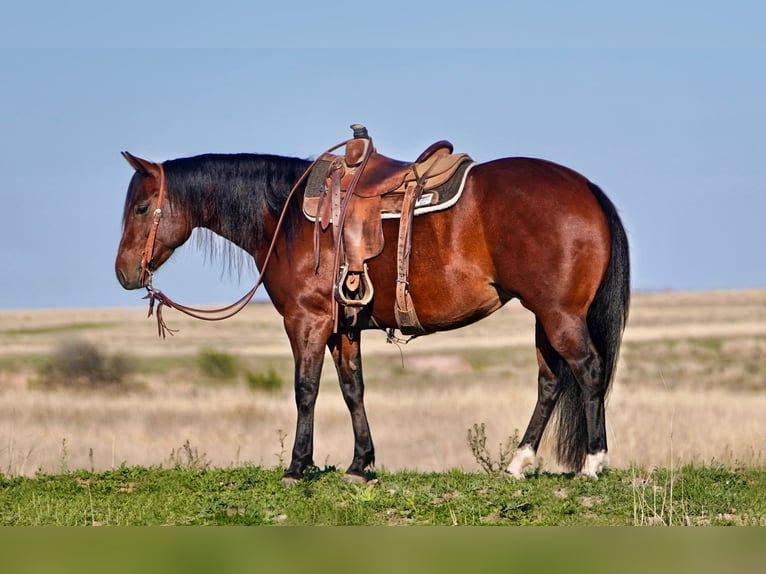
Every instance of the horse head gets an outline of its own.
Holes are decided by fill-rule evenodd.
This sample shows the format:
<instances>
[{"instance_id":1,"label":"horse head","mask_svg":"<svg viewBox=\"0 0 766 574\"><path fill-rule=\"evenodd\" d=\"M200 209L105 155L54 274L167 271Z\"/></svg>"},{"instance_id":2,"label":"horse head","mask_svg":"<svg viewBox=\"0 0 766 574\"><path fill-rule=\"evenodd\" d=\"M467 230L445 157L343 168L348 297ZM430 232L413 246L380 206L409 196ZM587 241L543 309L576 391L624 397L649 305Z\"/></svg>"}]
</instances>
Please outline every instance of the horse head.
<instances>
[{"instance_id":1,"label":"horse head","mask_svg":"<svg viewBox=\"0 0 766 574\"><path fill-rule=\"evenodd\" d=\"M188 239L191 233L191 224L183 209L172 210L172 200L166 195L164 169L162 165L139 158L127 152L122 152L123 156L135 170L129 186L124 206L122 235L115 263L115 271L120 284L126 289L135 289L143 287L151 283L151 276L172 254L174 250Z\"/></svg>"}]
</instances>

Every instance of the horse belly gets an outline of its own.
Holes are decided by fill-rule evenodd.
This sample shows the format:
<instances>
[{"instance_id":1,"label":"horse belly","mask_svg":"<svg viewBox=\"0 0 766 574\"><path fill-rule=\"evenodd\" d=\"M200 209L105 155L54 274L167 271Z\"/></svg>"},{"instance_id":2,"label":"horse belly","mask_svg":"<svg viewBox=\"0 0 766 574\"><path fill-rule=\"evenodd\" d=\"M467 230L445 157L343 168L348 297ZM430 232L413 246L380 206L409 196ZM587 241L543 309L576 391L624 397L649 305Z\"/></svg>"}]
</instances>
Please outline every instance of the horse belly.
<instances>
[{"instance_id":1,"label":"horse belly","mask_svg":"<svg viewBox=\"0 0 766 574\"><path fill-rule=\"evenodd\" d=\"M454 209L416 217L413 228L412 249L408 277L409 291L420 323L426 330L434 332L458 328L482 319L498 309L508 300L495 286L493 266L478 221L463 222ZM380 256L370 261L370 272L376 291L373 306L373 315L380 326L397 327L394 314L397 278L397 223L385 221L384 225L385 247Z\"/></svg>"}]
</instances>

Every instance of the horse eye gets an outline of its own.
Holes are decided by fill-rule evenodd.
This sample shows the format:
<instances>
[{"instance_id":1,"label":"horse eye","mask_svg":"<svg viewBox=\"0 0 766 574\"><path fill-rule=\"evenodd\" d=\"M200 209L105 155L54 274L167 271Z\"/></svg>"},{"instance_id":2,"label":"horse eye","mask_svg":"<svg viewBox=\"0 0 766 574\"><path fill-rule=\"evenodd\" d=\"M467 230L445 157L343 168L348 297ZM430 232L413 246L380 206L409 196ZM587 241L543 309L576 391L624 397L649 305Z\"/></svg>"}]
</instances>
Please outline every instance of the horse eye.
<instances>
[{"instance_id":1,"label":"horse eye","mask_svg":"<svg viewBox=\"0 0 766 574\"><path fill-rule=\"evenodd\" d=\"M144 214L148 211L149 205L147 204L143 205L139 205L135 207L135 214L138 215L142 215Z\"/></svg>"}]
</instances>

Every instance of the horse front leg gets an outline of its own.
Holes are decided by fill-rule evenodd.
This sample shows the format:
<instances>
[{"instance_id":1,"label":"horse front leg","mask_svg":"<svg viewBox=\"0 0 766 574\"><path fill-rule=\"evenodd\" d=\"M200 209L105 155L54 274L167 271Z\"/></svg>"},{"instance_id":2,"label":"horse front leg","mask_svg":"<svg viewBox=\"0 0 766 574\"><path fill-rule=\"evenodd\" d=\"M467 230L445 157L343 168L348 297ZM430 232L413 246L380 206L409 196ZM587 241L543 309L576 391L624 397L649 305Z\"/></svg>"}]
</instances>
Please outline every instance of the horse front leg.
<instances>
[{"instance_id":1,"label":"horse front leg","mask_svg":"<svg viewBox=\"0 0 766 574\"><path fill-rule=\"evenodd\" d=\"M290 486L300 479L306 469L314 464L313 453L314 412L318 393L325 348L330 331L329 324L322 326L305 321L295 326L285 325L292 346L295 364L294 386L297 411L296 431L290 464L282 479L283 485Z\"/></svg>"},{"instance_id":2,"label":"horse front leg","mask_svg":"<svg viewBox=\"0 0 766 574\"><path fill-rule=\"evenodd\" d=\"M374 463L374 449L364 404L364 388L360 344L360 333L357 333L352 341L344 334L337 334L333 336L328 344L331 354L335 363L343 396L350 413L354 437L354 453L352 462L345 473L345 480L352 482L366 482L365 469Z\"/></svg>"}]
</instances>

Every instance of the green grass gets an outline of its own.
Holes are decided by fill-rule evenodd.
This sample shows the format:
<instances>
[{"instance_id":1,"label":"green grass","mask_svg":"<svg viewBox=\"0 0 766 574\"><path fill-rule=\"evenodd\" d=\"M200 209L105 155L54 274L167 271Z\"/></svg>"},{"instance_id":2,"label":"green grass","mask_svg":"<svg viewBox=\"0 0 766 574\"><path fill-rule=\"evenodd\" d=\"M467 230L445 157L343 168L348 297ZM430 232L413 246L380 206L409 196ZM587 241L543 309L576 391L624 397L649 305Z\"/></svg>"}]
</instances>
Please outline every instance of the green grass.
<instances>
[{"instance_id":1,"label":"green grass","mask_svg":"<svg viewBox=\"0 0 766 574\"><path fill-rule=\"evenodd\" d=\"M744 391L761 391L766 389L766 359L763 352L765 337L693 338L626 342L621 353L622 364L618 372L622 384L632 386L666 385L669 381L676 387L692 387L696 390L711 388ZM195 355L179 354L166 354L136 358L133 364L138 375L147 376L159 375L166 381L180 380L209 385L239 383L252 387L283 387L293 379L293 359L286 354L249 356L237 355L215 348L204 348ZM488 380L520 380L536 376L536 363L534 349L526 345L521 347L473 348L449 351L449 358L461 360L473 376ZM442 353L420 353L413 350L404 355L403 362L398 357L372 354L364 357L365 381L369 388L379 385L408 387L462 380L467 376L462 372L432 372L414 366L420 357L438 355ZM37 370L49 359L45 355L20 353L0 356L0 372L16 373ZM61 326L64 331L105 327L109 324L84 323ZM60 327L46 327L18 331L43 333ZM325 360L325 367L332 372L331 361Z\"/></svg>"},{"instance_id":2,"label":"green grass","mask_svg":"<svg viewBox=\"0 0 766 574\"><path fill-rule=\"evenodd\" d=\"M39 354L16 354L10 355L0 356L0 373L14 373L31 370L37 370L44 365L49 359L49 355Z\"/></svg>"},{"instance_id":3,"label":"green grass","mask_svg":"<svg viewBox=\"0 0 766 574\"><path fill-rule=\"evenodd\" d=\"M697 391L714 388L731 391L763 391L766 387L766 361L763 357L764 337L733 337L724 338L709 337L628 342L622 347L619 375L623 385L666 385L669 381L675 387L692 387ZM659 371L663 373L662 377L657 376Z\"/></svg>"},{"instance_id":4,"label":"green grass","mask_svg":"<svg viewBox=\"0 0 766 574\"><path fill-rule=\"evenodd\" d=\"M0 330L0 336L37 335L43 335L74 332L90 330L104 329L114 327L114 323L83 322L81 323L75 323L59 325Z\"/></svg>"},{"instance_id":5,"label":"green grass","mask_svg":"<svg viewBox=\"0 0 766 574\"><path fill-rule=\"evenodd\" d=\"M199 351L196 357L196 362L197 366L205 378L212 381L224 382L234 380L238 374L239 368L237 358L232 354L208 348Z\"/></svg>"},{"instance_id":6,"label":"green grass","mask_svg":"<svg viewBox=\"0 0 766 574\"><path fill-rule=\"evenodd\" d=\"M766 468L687 467L649 472L637 469L607 471L599 480L575 478L570 475L535 474L522 481L505 480L482 473L467 473L455 470L443 473L377 472L374 481L366 485L344 483L341 471L331 468L313 470L295 488L283 488L280 468L244 467L217 469L176 467L172 468L121 467L111 471L96 473L79 471L57 474L40 474L33 478L0 477L0 526L21 525L455 525L763 525L766 514Z\"/></svg>"}]
</instances>

